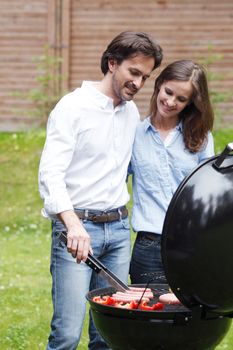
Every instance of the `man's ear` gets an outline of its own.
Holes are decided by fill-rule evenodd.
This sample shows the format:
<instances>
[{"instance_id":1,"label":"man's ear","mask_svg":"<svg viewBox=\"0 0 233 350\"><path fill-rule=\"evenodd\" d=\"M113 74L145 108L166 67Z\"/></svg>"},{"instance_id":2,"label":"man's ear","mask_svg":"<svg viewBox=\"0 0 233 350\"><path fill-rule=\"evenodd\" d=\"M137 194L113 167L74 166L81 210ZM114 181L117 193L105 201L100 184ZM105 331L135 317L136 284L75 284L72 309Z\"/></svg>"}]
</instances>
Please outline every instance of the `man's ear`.
<instances>
[{"instance_id":1,"label":"man's ear","mask_svg":"<svg viewBox=\"0 0 233 350\"><path fill-rule=\"evenodd\" d=\"M110 72L113 72L115 68L116 64L116 60L113 58L109 58L108 63L108 67Z\"/></svg>"}]
</instances>

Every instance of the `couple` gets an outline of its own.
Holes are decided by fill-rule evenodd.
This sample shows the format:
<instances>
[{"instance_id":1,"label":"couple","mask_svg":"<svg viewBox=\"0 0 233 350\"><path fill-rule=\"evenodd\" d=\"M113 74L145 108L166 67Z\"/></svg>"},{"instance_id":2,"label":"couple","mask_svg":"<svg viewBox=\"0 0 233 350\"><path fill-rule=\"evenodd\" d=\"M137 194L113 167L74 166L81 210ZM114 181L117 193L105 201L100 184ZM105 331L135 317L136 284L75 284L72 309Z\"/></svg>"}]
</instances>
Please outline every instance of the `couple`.
<instances>
[{"instance_id":1,"label":"couple","mask_svg":"<svg viewBox=\"0 0 233 350\"><path fill-rule=\"evenodd\" d=\"M140 123L139 113L133 101L134 95L141 89L153 70L162 63L162 49L148 34L140 32L123 32L113 39L102 56L101 67L104 76L100 82L83 82L81 87L63 97L52 111L48 121L46 141L41 159L39 171L39 183L40 193L44 201L43 215L52 220L52 247L51 254L52 296L54 310L47 350L75 350L79 344L85 315L86 295L90 290L107 286L84 262L89 251L94 255L123 281L127 284L130 260L130 229L126 205L129 199L126 182L127 171L133 175L133 196L134 202L132 222L133 228L138 233L132 256L130 272L132 283L143 283L148 280L147 272L162 271L159 241L166 209L173 194L182 179L202 160L213 155L213 139L210 132L213 124L213 115L209 100L208 89L205 74L201 66L188 60L174 62L165 68L156 79L154 90L151 100L149 117ZM90 339L88 349L93 350L104 350L109 349L96 330L90 314L89 333ZM59 235L62 230L67 230L67 249L59 240Z\"/></svg>"}]
</instances>

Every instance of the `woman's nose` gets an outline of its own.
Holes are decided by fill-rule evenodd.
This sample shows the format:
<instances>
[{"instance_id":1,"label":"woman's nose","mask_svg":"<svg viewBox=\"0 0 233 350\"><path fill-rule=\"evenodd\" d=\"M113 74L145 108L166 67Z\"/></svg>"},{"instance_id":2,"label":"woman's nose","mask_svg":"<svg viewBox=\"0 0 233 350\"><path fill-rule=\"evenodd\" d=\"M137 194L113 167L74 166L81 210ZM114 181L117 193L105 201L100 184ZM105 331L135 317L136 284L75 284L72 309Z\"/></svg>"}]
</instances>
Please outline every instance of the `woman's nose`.
<instances>
[{"instance_id":1,"label":"woman's nose","mask_svg":"<svg viewBox=\"0 0 233 350\"><path fill-rule=\"evenodd\" d=\"M176 106L176 102L175 97L172 97L168 99L167 102L167 103L169 107L173 107Z\"/></svg>"}]
</instances>

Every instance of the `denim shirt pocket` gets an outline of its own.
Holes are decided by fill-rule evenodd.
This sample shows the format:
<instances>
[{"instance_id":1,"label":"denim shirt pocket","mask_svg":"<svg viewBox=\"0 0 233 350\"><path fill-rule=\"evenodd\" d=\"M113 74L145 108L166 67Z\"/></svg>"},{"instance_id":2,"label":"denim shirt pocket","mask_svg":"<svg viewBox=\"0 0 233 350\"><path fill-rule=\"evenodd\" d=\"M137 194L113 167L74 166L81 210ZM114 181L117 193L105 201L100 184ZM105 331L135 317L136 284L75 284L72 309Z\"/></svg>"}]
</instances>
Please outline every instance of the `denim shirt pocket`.
<instances>
[{"instance_id":1,"label":"denim shirt pocket","mask_svg":"<svg viewBox=\"0 0 233 350\"><path fill-rule=\"evenodd\" d=\"M135 175L137 184L138 192L143 192L146 190L155 193L159 192L159 175L156 169L156 164L150 163L146 161L142 160L135 162Z\"/></svg>"}]
</instances>

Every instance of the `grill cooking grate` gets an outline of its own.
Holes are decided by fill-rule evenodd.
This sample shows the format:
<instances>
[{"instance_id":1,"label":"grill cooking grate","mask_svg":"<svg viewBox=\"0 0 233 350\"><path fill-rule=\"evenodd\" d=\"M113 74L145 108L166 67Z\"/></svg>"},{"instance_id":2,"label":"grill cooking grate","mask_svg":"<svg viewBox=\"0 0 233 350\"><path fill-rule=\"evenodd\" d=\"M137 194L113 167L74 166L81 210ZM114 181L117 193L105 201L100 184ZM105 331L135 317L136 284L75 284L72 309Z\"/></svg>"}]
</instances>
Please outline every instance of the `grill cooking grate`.
<instances>
[{"instance_id":1,"label":"grill cooking grate","mask_svg":"<svg viewBox=\"0 0 233 350\"><path fill-rule=\"evenodd\" d=\"M154 296L148 303L148 305L152 305L155 303L159 302L159 296L170 292L169 285L167 284L165 274L160 271L151 273L146 273L143 275L148 277L148 281L146 285L145 286L145 290L146 292L146 288L151 288L152 291ZM180 312L185 311L189 311L188 307L187 309L183 304L165 304L163 309L159 311L162 312L174 312L178 311ZM155 283L155 281L159 281L157 280L161 280L161 283ZM141 287L143 286L141 285L137 285ZM139 302L140 303L141 299Z\"/></svg>"},{"instance_id":2,"label":"grill cooking grate","mask_svg":"<svg viewBox=\"0 0 233 350\"><path fill-rule=\"evenodd\" d=\"M150 285L150 281L148 282L146 286L141 284L134 284L131 286L145 288L149 287L152 291L154 296L147 305L152 305L158 301L160 295L165 294L170 292L168 284L157 284L151 283ZM190 312L190 309L181 304L179 305L166 304L162 310L157 311L155 312L160 312L164 313L169 312L173 313L178 312L180 313L185 312L185 313ZM102 297L106 295L111 295L115 293L116 293L116 289L112 287L106 287L108 288L103 288L100 290L94 290L91 292L89 292L89 298L92 299L92 297L96 296L100 296ZM133 311L143 312L145 312L141 310L135 310ZM115 307L109 306L107 307L111 308ZM124 309L124 311L128 311L130 310Z\"/></svg>"},{"instance_id":3,"label":"grill cooking grate","mask_svg":"<svg viewBox=\"0 0 233 350\"><path fill-rule=\"evenodd\" d=\"M169 286L165 284L162 286L150 286L154 296L153 299L150 300L149 305L155 303L159 301L159 296L170 292L169 287ZM187 308L182 304L178 305L166 304L162 310L159 311L162 312L167 312L186 311L186 312L190 310Z\"/></svg>"}]
</instances>

